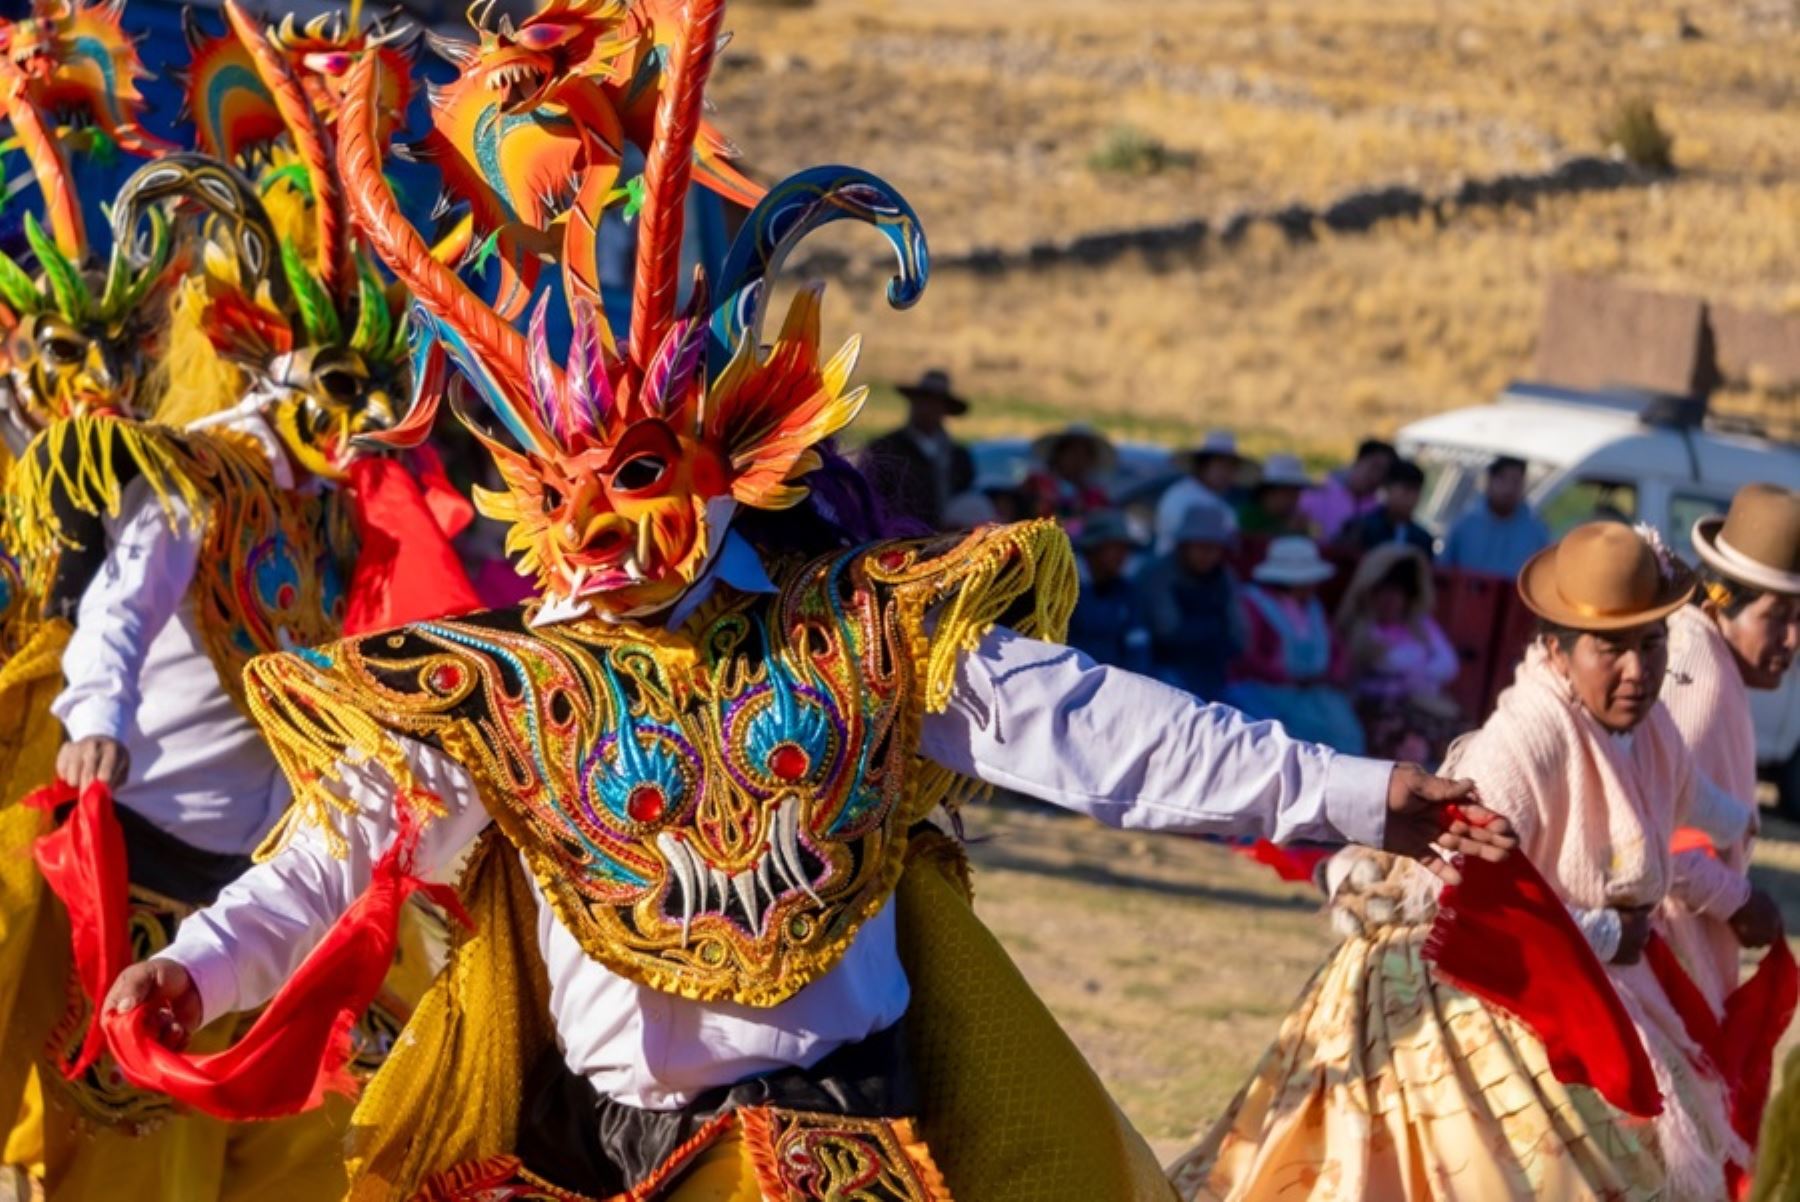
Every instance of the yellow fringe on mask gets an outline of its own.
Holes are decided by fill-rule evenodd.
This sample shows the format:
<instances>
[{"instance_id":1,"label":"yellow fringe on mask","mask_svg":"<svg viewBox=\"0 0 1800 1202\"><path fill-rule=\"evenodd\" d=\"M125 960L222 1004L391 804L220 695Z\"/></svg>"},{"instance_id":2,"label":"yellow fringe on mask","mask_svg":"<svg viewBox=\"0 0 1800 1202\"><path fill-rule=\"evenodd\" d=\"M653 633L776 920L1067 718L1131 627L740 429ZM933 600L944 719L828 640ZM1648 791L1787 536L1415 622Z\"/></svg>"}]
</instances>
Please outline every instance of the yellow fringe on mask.
<instances>
[{"instance_id":1,"label":"yellow fringe on mask","mask_svg":"<svg viewBox=\"0 0 1800 1202\"><path fill-rule=\"evenodd\" d=\"M180 428L237 405L248 385L242 370L218 355L205 329L206 280L195 277L182 282L171 304L165 352L146 382L147 411L155 422Z\"/></svg>"},{"instance_id":2,"label":"yellow fringe on mask","mask_svg":"<svg viewBox=\"0 0 1800 1202\"><path fill-rule=\"evenodd\" d=\"M1779 1089L1765 1114L1758 1151L1758 1167L1751 1198L1752 1202L1800 1202L1800 1047L1789 1053L1782 1072Z\"/></svg>"},{"instance_id":3,"label":"yellow fringe on mask","mask_svg":"<svg viewBox=\"0 0 1800 1202\"><path fill-rule=\"evenodd\" d=\"M59 496L87 512L117 515L122 500L121 455L130 460L174 521L170 498L178 496L191 516L201 513L201 492L183 465L183 456L164 428L107 418L83 417L56 422L39 434L8 476L6 501L11 549L23 566L54 558L69 541L58 520L53 500Z\"/></svg>"}]
</instances>

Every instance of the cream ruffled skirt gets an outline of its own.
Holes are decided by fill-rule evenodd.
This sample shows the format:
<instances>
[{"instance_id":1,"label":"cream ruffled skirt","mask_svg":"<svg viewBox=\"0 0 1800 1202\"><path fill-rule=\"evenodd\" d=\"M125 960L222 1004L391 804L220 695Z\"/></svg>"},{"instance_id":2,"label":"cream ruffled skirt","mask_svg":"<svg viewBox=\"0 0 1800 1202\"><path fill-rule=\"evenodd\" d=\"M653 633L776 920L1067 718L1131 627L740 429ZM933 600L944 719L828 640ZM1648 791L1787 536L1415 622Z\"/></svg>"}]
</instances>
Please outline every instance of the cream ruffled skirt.
<instances>
[{"instance_id":1,"label":"cream ruffled skirt","mask_svg":"<svg viewBox=\"0 0 1800 1202\"><path fill-rule=\"evenodd\" d=\"M1668 1198L1653 1125L1618 1113L1593 1091L1556 1081L1540 1043L1525 1026L1475 998L1434 980L1421 957L1427 926L1383 926L1347 940L1312 980L1249 1081L1202 1144L1170 1168L1182 1200L1452 1202L1541 1199L1625 1201Z\"/></svg>"}]
</instances>

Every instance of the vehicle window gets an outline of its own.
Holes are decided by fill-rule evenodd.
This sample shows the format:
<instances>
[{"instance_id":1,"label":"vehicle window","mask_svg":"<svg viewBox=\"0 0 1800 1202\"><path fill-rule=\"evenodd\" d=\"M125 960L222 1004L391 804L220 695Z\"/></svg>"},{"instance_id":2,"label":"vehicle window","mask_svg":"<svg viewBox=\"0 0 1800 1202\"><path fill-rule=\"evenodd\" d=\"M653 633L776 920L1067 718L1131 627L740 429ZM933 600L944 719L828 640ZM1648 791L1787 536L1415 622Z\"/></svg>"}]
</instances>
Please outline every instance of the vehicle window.
<instances>
[{"instance_id":1,"label":"vehicle window","mask_svg":"<svg viewBox=\"0 0 1800 1202\"><path fill-rule=\"evenodd\" d=\"M1692 533L1695 522L1704 517L1725 512L1729 505L1729 498L1678 492L1671 496L1669 504L1669 521L1664 533L1671 548L1683 559L1691 564L1695 562L1692 544Z\"/></svg>"},{"instance_id":2,"label":"vehicle window","mask_svg":"<svg viewBox=\"0 0 1800 1202\"><path fill-rule=\"evenodd\" d=\"M1593 479L1579 479L1571 482L1546 501L1539 511L1554 538L1558 538L1575 526L1592 520L1609 519L1635 522L1638 516L1638 498L1636 486L1628 482Z\"/></svg>"},{"instance_id":3,"label":"vehicle window","mask_svg":"<svg viewBox=\"0 0 1800 1202\"><path fill-rule=\"evenodd\" d=\"M1426 479L1416 519L1435 532L1443 533L1473 500L1479 489L1479 469L1473 465L1453 461L1421 462Z\"/></svg>"}]
</instances>

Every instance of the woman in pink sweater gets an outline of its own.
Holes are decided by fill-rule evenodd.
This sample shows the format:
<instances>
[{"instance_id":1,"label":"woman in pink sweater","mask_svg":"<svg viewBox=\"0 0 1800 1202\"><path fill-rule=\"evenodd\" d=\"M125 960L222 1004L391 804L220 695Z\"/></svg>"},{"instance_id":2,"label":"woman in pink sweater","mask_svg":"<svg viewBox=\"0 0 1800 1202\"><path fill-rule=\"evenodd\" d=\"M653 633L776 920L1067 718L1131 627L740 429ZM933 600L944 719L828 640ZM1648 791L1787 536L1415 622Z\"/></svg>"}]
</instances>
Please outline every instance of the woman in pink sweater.
<instances>
[{"instance_id":1,"label":"woman in pink sweater","mask_svg":"<svg viewBox=\"0 0 1800 1202\"><path fill-rule=\"evenodd\" d=\"M1706 847L1739 876L1747 872L1756 828L1756 739L1749 690L1778 688L1800 648L1800 493L1772 485L1751 484L1738 492L1727 515L1705 517L1696 524L1692 541L1702 564L1702 587L1694 602L1670 617L1670 668L1661 696L1713 797L1708 820L1678 832L1678 845ZM1671 900L1665 913L1668 936L1693 978L1717 1013L1738 982L1743 935L1764 933L1781 918L1773 906L1756 903L1742 914L1723 921Z\"/></svg>"},{"instance_id":2,"label":"woman in pink sweater","mask_svg":"<svg viewBox=\"0 0 1800 1202\"><path fill-rule=\"evenodd\" d=\"M1621 524L1598 523L1578 528L1527 564L1518 583L1522 599L1543 620L1543 631L1486 725L1454 746L1444 770L1476 781L1485 805L1509 817L1527 857L1577 919L1649 1055L1663 1108L1652 1122L1627 1117L1586 1086L1567 1085L1550 1069L1541 1037L1504 1010L1454 987L1433 973L1423 952L1438 904L1432 880L1382 857L1342 853L1328 865L1334 923L1348 936L1289 1015L1255 1075L1202 1145L1171 1169L1180 1196L1189 1202L1283 1202L1291 1198L1378 1198L1406 1202L1480 1202L1550 1198L1597 1202L1715 1202L1728 1196L1728 1166L1749 1169L1750 1151L1732 1128L1724 1083L1689 1034L1650 949L1655 911L1671 895L1697 912L1730 919L1747 904L1748 882L1699 850L1675 853L1672 836L1695 811L1696 773L1680 734L1658 698L1668 661L1667 618L1685 605L1696 587L1690 574L1656 544Z\"/></svg>"}]
</instances>

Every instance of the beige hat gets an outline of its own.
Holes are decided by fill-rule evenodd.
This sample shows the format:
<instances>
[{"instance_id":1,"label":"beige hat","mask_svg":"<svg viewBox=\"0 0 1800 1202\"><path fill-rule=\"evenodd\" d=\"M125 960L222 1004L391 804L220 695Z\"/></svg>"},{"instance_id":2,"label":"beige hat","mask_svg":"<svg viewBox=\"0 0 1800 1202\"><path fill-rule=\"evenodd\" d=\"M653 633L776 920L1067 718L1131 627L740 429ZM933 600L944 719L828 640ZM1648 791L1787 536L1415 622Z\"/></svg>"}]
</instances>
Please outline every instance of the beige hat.
<instances>
[{"instance_id":1,"label":"beige hat","mask_svg":"<svg viewBox=\"0 0 1800 1202\"><path fill-rule=\"evenodd\" d=\"M1727 515L1709 515L1696 522L1692 537L1696 553L1710 568L1731 581L1768 592L1791 595L1800 594L1800 492L1766 483L1752 483L1741 488L1733 498Z\"/></svg>"},{"instance_id":2,"label":"beige hat","mask_svg":"<svg viewBox=\"0 0 1800 1202\"><path fill-rule=\"evenodd\" d=\"M1302 535L1289 535L1275 538L1269 545L1265 557L1252 571L1252 579L1258 583L1291 586L1302 586L1322 583L1336 574L1336 568L1322 557L1314 541Z\"/></svg>"},{"instance_id":3,"label":"beige hat","mask_svg":"<svg viewBox=\"0 0 1800 1202\"><path fill-rule=\"evenodd\" d=\"M1662 619L1690 600L1696 584L1692 573L1679 560L1632 528L1617 522L1594 522L1575 527L1557 543L1533 556L1519 574L1518 591L1527 608L1547 621L1574 630L1601 632L1627 629Z\"/></svg>"}]
</instances>

